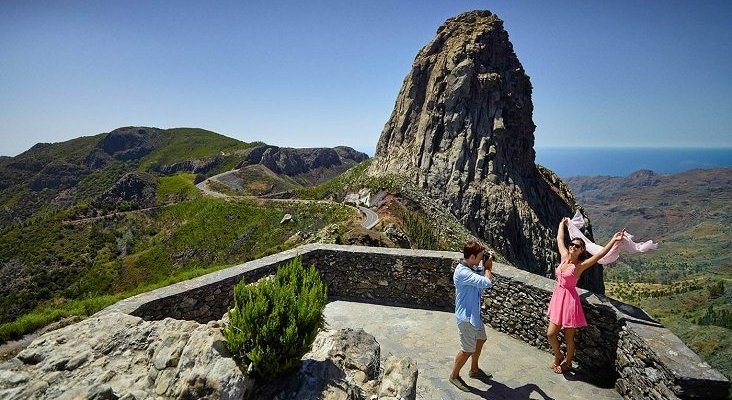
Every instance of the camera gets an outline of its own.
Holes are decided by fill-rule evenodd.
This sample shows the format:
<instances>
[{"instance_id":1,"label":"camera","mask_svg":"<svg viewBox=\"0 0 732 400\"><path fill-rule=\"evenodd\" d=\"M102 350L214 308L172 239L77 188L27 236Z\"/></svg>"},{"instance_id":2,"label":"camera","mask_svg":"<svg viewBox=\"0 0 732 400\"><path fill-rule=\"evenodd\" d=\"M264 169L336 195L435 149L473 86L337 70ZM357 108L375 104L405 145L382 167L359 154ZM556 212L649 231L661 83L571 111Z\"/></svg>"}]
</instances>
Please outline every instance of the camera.
<instances>
[{"instance_id":1,"label":"camera","mask_svg":"<svg viewBox=\"0 0 732 400\"><path fill-rule=\"evenodd\" d=\"M493 252L491 251L485 251L483 255L483 263L484 267L488 262L493 260L494 258Z\"/></svg>"}]
</instances>

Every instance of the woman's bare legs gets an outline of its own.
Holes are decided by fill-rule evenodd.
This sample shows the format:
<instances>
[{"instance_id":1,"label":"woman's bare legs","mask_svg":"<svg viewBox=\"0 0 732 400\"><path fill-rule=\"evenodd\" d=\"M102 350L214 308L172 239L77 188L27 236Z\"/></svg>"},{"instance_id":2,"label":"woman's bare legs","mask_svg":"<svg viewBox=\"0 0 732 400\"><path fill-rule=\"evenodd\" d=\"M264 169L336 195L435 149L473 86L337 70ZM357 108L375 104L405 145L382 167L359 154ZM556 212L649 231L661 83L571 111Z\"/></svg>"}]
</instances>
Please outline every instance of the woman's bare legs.
<instances>
[{"instance_id":1,"label":"woman's bare legs","mask_svg":"<svg viewBox=\"0 0 732 400\"><path fill-rule=\"evenodd\" d=\"M547 330L547 337L552 349L554 356L554 360L550 368L554 369L558 367L563 361L563 356L560 349L560 345L558 337L559 332L561 327L557 325L550 321Z\"/></svg>"},{"instance_id":2,"label":"woman's bare legs","mask_svg":"<svg viewBox=\"0 0 732 400\"><path fill-rule=\"evenodd\" d=\"M565 372L570 369L572 365L572 361L575 354L575 336L576 328L565 328L565 339L567 347L567 351L566 358L560 363L561 372Z\"/></svg>"}]
</instances>

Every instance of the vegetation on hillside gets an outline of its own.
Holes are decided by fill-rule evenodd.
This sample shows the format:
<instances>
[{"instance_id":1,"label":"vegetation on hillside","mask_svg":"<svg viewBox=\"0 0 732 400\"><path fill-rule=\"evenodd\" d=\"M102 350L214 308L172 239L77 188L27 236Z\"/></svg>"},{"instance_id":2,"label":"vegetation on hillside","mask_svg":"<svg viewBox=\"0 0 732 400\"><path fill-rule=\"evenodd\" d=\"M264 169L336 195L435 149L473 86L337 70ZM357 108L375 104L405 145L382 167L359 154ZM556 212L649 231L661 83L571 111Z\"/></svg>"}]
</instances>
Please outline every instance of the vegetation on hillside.
<instances>
[{"instance_id":1,"label":"vegetation on hillside","mask_svg":"<svg viewBox=\"0 0 732 400\"><path fill-rule=\"evenodd\" d=\"M451 214L417 188L410 184L402 176L392 175L374 177L366 173L371 161L367 160L358 164L339 176L319 185L293 191L296 197L304 199L326 199L342 201L348 193L356 193L363 188L371 190L372 195L383 190L393 196L395 201L389 202L379 210L382 222L374 229L383 229L391 221L400 226L411 242L413 248L422 249L460 251L465 242L471 240L480 240L471 233Z\"/></svg>"},{"instance_id":2,"label":"vegetation on hillside","mask_svg":"<svg viewBox=\"0 0 732 400\"><path fill-rule=\"evenodd\" d=\"M606 295L642 308L665 325L706 361L732 380L732 327L730 321L732 314L732 256L728 251L732 239L729 234L732 230L732 169L721 168L710 170L696 170L674 175L661 175L646 171L640 171L628 177L577 177L569 180L575 195L584 206L593 222L596 237L606 237L619 227L627 227L637 241L652 239L660 243L656 251L640 255L622 257L619 261L605 269Z\"/></svg>"},{"instance_id":3,"label":"vegetation on hillside","mask_svg":"<svg viewBox=\"0 0 732 400\"><path fill-rule=\"evenodd\" d=\"M159 283L203 273L277 252L290 247L286 242L296 231L315 232L329 224L350 220L353 214L349 208L334 204L279 203L262 206L248 199L230 201L198 195L192 181L192 173L163 179L158 189L158 198L182 200L159 209L145 212L134 212L77 223L66 222L73 210L38 216L16 225L0 235L0 336L0 342L19 335L67 314L83 309L85 315L118 299ZM296 217L289 224L279 224L282 216L288 213ZM28 318L20 326L12 322L31 312L36 316Z\"/></svg>"},{"instance_id":4,"label":"vegetation on hillside","mask_svg":"<svg viewBox=\"0 0 732 400\"><path fill-rule=\"evenodd\" d=\"M164 131L165 143L141 160L140 170L148 170L160 165L168 165L183 161L219 157L224 161L216 167L212 174L228 171L234 168L238 163L242 161L243 151L256 146L263 145L263 142L244 142L213 132L197 128L172 128Z\"/></svg>"},{"instance_id":5,"label":"vegetation on hillside","mask_svg":"<svg viewBox=\"0 0 732 400\"><path fill-rule=\"evenodd\" d=\"M280 176L275 174L263 165L251 165L242 169L234 175L241 179L241 184L242 194L248 195L259 196L273 193L277 193L304 187L286 175Z\"/></svg>"},{"instance_id":6,"label":"vegetation on hillside","mask_svg":"<svg viewBox=\"0 0 732 400\"><path fill-rule=\"evenodd\" d=\"M399 189L404 183L402 179L396 176L382 177L375 177L369 176L366 172L370 164L371 160L367 160L360 163L338 176L319 185L300 189L293 191L298 198L307 199L343 199L347 193L357 191L362 188L367 188L375 190L383 189L394 193L399 191Z\"/></svg>"},{"instance_id":7,"label":"vegetation on hillside","mask_svg":"<svg viewBox=\"0 0 732 400\"><path fill-rule=\"evenodd\" d=\"M208 176L233 169L237 165L245 162L245 150L263 144L259 142L246 143L201 129L187 128L162 130L163 141L142 157L122 160L112 157L100 165L90 165L89 157L95 152L106 134L79 138L59 143L37 145L17 156L0 160L0 205L5 209L0 215L0 229L5 229L28 218L42 214L52 214L79 205L89 205L97 197L126 174L134 171L147 172L160 176L159 170L162 166L194 160L214 160L211 170L206 172Z\"/></svg>"}]
</instances>

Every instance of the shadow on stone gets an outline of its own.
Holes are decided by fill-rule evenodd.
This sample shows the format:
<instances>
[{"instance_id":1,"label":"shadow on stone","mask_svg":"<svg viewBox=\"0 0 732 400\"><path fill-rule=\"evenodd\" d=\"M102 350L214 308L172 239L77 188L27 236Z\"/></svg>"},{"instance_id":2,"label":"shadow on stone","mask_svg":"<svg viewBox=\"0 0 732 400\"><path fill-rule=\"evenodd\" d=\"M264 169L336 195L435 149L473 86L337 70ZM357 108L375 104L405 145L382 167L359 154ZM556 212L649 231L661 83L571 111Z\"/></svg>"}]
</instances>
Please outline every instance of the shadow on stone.
<instances>
[{"instance_id":1,"label":"shadow on stone","mask_svg":"<svg viewBox=\"0 0 732 400\"><path fill-rule=\"evenodd\" d=\"M626 315L633 318L636 323L654 326L662 327L663 325L658 321L649 316L645 311L638 307L615 300L611 298L606 298L611 304Z\"/></svg>"},{"instance_id":2,"label":"shadow on stone","mask_svg":"<svg viewBox=\"0 0 732 400\"><path fill-rule=\"evenodd\" d=\"M340 301L386 306L396 307L408 309L421 310L435 311L454 312L454 303L448 306L432 305L412 304L389 300L384 300L376 298L370 298L351 296L334 296L332 295L328 297L328 302Z\"/></svg>"},{"instance_id":3,"label":"shadow on stone","mask_svg":"<svg viewBox=\"0 0 732 400\"><path fill-rule=\"evenodd\" d=\"M615 366L616 362L618 345L623 324L618 319L616 309L606 302L607 297L594 294L588 292L579 296L594 307L584 309L588 322L588 326L580 330L576 337L577 350L574 359L580 367L571 369L569 373L564 374L566 379L585 382L600 388L613 388L618 377Z\"/></svg>"},{"instance_id":4,"label":"shadow on stone","mask_svg":"<svg viewBox=\"0 0 732 400\"><path fill-rule=\"evenodd\" d=\"M585 368L572 368L563 374L564 378L568 381L581 381L603 389L613 389L615 386L615 381L617 378L615 375L609 376L602 375L598 376L597 371L593 371Z\"/></svg>"},{"instance_id":5,"label":"shadow on stone","mask_svg":"<svg viewBox=\"0 0 732 400\"><path fill-rule=\"evenodd\" d=\"M300 370L295 374L288 375L265 382L255 384L254 398L288 398L299 399L318 398L329 389L335 392L352 394L353 389L346 382L346 374L330 359L324 360L305 360L300 366Z\"/></svg>"},{"instance_id":6,"label":"shadow on stone","mask_svg":"<svg viewBox=\"0 0 732 400\"><path fill-rule=\"evenodd\" d=\"M544 400L555 400L544 392L541 388L534 384L527 384L516 388L512 388L502 383L491 380L486 383L491 386L485 390L481 390L469 385L467 385L471 392L472 393L480 396L485 399L498 400L529 400L531 395L536 392Z\"/></svg>"}]
</instances>

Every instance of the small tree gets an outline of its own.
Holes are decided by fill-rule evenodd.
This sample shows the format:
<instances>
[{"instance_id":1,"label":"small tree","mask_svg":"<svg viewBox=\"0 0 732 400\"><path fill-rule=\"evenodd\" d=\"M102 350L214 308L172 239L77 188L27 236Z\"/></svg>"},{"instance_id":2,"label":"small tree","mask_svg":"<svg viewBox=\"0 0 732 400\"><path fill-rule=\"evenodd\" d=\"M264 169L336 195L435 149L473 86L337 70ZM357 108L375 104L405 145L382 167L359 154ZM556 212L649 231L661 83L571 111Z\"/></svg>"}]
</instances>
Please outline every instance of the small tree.
<instances>
[{"instance_id":1,"label":"small tree","mask_svg":"<svg viewBox=\"0 0 732 400\"><path fill-rule=\"evenodd\" d=\"M297 257L278 270L273 279L264 279L258 282L247 284L243 281L234 287L234 306L228 313L230 321L224 329L227 347L241 365L251 365L254 375L265 380L273 379L292 370L298 365L301 358L310 348L318 332L324 325L323 311L327 302L327 290L314 266L303 268L300 257Z\"/></svg>"}]
</instances>

